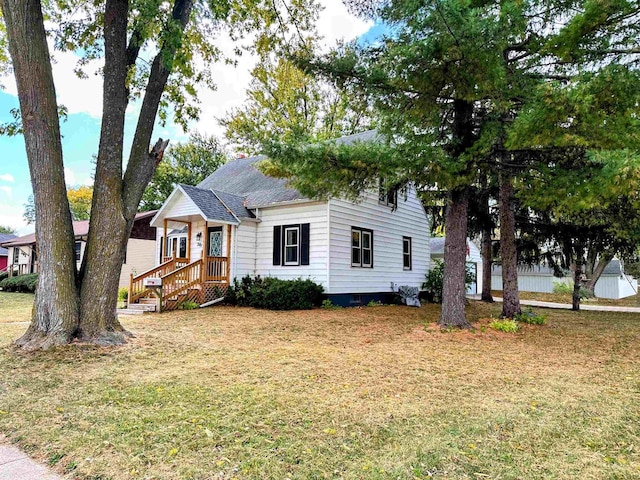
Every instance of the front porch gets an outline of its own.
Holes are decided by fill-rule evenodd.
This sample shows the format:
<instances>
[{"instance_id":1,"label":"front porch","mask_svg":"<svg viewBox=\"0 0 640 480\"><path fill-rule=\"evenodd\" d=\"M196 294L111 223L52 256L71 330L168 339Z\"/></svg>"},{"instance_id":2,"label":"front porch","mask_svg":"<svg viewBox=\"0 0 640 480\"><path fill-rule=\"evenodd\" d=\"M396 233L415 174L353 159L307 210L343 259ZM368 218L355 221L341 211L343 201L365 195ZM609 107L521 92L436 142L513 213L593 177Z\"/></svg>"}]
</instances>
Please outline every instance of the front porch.
<instances>
[{"instance_id":1,"label":"front porch","mask_svg":"<svg viewBox=\"0 0 640 480\"><path fill-rule=\"evenodd\" d=\"M164 218L162 233L157 242L158 258L161 263L154 268L135 276L131 274L129 287L128 302L129 308L146 310L165 311L178 309L187 302L193 302L200 306L214 303L225 297L229 285L231 265L231 247L232 225L191 217L184 218Z\"/></svg>"}]
</instances>

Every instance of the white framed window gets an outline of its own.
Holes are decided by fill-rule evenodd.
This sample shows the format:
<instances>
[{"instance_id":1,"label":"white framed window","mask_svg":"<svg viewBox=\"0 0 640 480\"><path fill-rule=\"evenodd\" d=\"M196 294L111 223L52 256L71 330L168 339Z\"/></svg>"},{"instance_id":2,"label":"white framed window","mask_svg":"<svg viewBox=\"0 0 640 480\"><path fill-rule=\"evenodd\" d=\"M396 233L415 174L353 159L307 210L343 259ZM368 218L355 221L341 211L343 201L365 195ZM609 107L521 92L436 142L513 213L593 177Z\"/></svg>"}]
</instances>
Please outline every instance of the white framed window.
<instances>
[{"instance_id":1,"label":"white framed window","mask_svg":"<svg viewBox=\"0 0 640 480\"><path fill-rule=\"evenodd\" d=\"M75 242L75 260L76 262L80 262L81 260L81 248L82 250L81 242Z\"/></svg>"},{"instance_id":2,"label":"white framed window","mask_svg":"<svg viewBox=\"0 0 640 480\"><path fill-rule=\"evenodd\" d=\"M352 243L351 248L351 263L352 267L373 268L373 232L372 230L356 227L352 227L351 232Z\"/></svg>"},{"instance_id":3,"label":"white framed window","mask_svg":"<svg viewBox=\"0 0 640 480\"><path fill-rule=\"evenodd\" d=\"M20 251L19 247L13 247L13 264L18 264L19 262Z\"/></svg>"},{"instance_id":4,"label":"white framed window","mask_svg":"<svg viewBox=\"0 0 640 480\"><path fill-rule=\"evenodd\" d=\"M179 236L170 236L167 241L166 256L169 257L173 256L175 249L175 254L177 258L186 258L187 254L187 235L181 235Z\"/></svg>"},{"instance_id":5,"label":"white framed window","mask_svg":"<svg viewBox=\"0 0 640 480\"><path fill-rule=\"evenodd\" d=\"M300 232L300 229L299 225L294 227L286 227L284 230L284 265L299 265Z\"/></svg>"},{"instance_id":6,"label":"white framed window","mask_svg":"<svg viewBox=\"0 0 640 480\"><path fill-rule=\"evenodd\" d=\"M380 179L379 184L379 204L387 206L394 208L397 206L398 194L398 187L393 187L389 188L386 183L384 179Z\"/></svg>"},{"instance_id":7,"label":"white framed window","mask_svg":"<svg viewBox=\"0 0 640 480\"><path fill-rule=\"evenodd\" d=\"M411 237L403 237L403 270L412 270L412 241Z\"/></svg>"}]
</instances>

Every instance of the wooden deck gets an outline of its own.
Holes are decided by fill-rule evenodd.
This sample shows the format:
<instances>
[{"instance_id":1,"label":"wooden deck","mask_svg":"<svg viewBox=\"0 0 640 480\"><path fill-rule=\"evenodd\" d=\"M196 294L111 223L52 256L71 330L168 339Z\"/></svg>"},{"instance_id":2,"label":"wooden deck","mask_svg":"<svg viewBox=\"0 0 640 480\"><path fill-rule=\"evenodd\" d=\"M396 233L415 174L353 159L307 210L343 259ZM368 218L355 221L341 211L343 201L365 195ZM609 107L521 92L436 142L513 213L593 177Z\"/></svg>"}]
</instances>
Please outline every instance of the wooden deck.
<instances>
[{"instance_id":1,"label":"wooden deck","mask_svg":"<svg viewBox=\"0 0 640 480\"><path fill-rule=\"evenodd\" d=\"M191 262L186 258L169 258L160 265L137 276L131 276L129 290L129 305L142 304L149 304L149 299L155 299L158 310L164 311L177 309L186 302L193 302L202 305L222 297L226 294L229 284L229 264L228 257L214 257L208 256ZM161 287L144 286L147 279L160 279Z\"/></svg>"}]
</instances>

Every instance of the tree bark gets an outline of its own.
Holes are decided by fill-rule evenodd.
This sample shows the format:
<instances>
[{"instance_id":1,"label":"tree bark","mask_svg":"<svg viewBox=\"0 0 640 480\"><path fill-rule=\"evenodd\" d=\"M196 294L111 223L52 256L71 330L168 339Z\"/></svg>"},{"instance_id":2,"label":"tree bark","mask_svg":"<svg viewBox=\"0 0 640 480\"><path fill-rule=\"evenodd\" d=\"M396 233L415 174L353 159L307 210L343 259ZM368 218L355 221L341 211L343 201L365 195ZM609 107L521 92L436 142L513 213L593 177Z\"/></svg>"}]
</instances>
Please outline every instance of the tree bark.
<instances>
[{"instance_id":1,"label":"tree bark","mask_svg":"<svg viewBox=\"0 0 640 480\"><path fill-rule=\"evenodd\" d=\"M584 287L588 290L595 295L595 286L602 274L605 268L613 258L613 254L609 252L603 252L600 256L597 265L593 269L589 278Z\"/></svg>"},{"instance_id":2,"label":"tree bark","mask_svg":"<svg viewBox=\"0 0 640 480\"><path fill-rule=\"evenodd\" d=\"M103 115L88 240L80 273L76 273L73 229L66 191L56 98L40 0L0 0L5 20L21 106L24 134L32 180L36 210L36 238L40 251L40 277L31 326L17 343L27 348L42 348L71 342L74 338L102 345L111 345L125 342L127 334L117 320L116 311L118 281L128 239L142 194L161 159L168 142L160 139L149 153L149 145L159 104L193 6L193 0L175 0L171 20L167 25L168 32L152 66L126 174L122 174L124 121L128 98L126 84L128 72L137 55L142 39L139 34L127 48L128 0L107 0L105 5L104 32L105 57L103 99Z\"/></svg>"},{"instance_id":3,"label":"tree bark","mask_svg":"<svg viewBox=\"0 0 640 480\"><path fill-rule=\"evenodd\" d=\"M505 318L512 318L521 312L518 287L517 257L515 228L515 210L512 180L508 173L502 172L500 175L499 212L500 210L500 255L502 263L503 298L503 307L501 316Z\"/></svg>"},{"instance_id":4,"label":"tree bark","mask_svg":"<svg viewBox=\"0 0 640 480\"><path fill-rule=\"evenodd\" d=\"M468 193L466 189L450 191L445 218L445 231L444 272L442 310L438 324L443 327L471 328L470 323L466 320L465 307L465 281Z\"/></svg>"},{"instance_id":5,"label":"tree bark","mask_svg":"<svg viewBox=\"0 0 640 480\"><path fill-rule=\"evenodd\" d=\"M38 285L31 323L27 331L16 343L26 349L46 348L70 342L76 333L79 319L79 301L76 283L74 240L71 217L66 191L57 102L41 7L39 0L0 0L9 39L9 47L18 90L26 149L34 195L36 214L36 238L38 249L39 271Z\"/></svg>"},{"instance_id":6,"label":"tree bark","mask_svg":"<svg viewBox=\"0 0 640 480\"><path fill-rule=\"evenodd\" d=\"M584 246L582 242L578 241L575 243L575 247L574 256L575 260L573 268L574 278L574 286L572 296L572 310L576 311L580 311L580 293L582 278L582 270L583 262Z\"/></svg>"},{"instance_id":7,"label":"tree bark","mask_svg":"<svg viewBox=\"0 0 640 480\"><path fill-rule=\"evenodd\" d=\"M482 276L482 285L481 300L487 302L494 302L491 291L492 269L492 223L489 208L489 195L485 194L482 199L482 229L481 254L483 263Z\"/></svg>"}]
</instances>

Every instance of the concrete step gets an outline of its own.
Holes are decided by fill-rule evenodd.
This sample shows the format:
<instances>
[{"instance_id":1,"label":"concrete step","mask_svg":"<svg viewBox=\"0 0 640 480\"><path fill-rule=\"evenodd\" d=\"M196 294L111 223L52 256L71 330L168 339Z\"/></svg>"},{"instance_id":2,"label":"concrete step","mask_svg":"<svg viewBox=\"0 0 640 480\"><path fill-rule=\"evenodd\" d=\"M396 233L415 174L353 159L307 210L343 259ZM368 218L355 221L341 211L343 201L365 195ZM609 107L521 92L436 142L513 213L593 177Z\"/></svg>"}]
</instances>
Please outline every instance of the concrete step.
<instances>
[{"instance_id":1,"label":"concrete step","mask_svg":"<svg viewBox=\"0 0 640 480\"><path fill-rule=\"evenodd\" d=\"M139 304L147 304L156 305L157 301L157 299L155 298L143 298L139 299Z\"/></svg>"},{"instance_id":2,"label":"concrete step","mask_svg":"<svg viewBox=\"0 0 640 480\"><path fill-rule=\"evenodd\" d=\"M145 313L145 311L141 310L130 309L126 308L127 309L116 309L116 314L119 315L141 315Z\"/></svg>"},{"instance_id":3,"label":"concrete step","mask_svg":"<svg viewBox=\"0 0 640 480\"><path fill-rule=\"evenodd\" d=\"M140 303L136 304L129 304L127 309L129 310L148 311L156 311L156 304L147 304Z\"/></svg>"}]
</instances>

